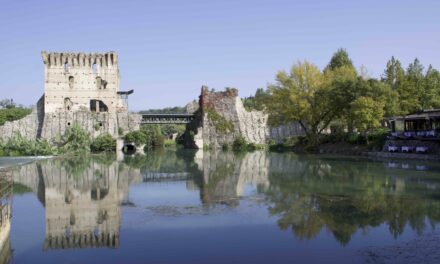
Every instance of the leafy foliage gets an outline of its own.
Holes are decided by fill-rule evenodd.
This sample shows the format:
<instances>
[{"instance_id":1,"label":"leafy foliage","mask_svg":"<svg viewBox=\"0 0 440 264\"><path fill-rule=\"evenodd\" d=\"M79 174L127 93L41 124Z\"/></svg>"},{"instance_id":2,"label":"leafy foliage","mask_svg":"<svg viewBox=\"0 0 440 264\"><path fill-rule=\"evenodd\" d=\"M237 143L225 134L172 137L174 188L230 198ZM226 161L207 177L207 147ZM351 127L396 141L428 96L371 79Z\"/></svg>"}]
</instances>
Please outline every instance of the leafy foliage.
<instances>
[{"instance_id":1,"label":"leafy foliage","mask_svg":"<svg viewBox=\"0 0 440 264\"><path fill-rule=\"evenodd\" d=\"M116 147L116 141L111 135L107 134L103 135L101 135L94 139L91 145L90 146L91 151L94 152L108 152L115 151Z\"/></svg>"},{"instance_id":2,"label":"leafy foliage","mask_svg":"<svg viewBox=\"0 0 440 264\"><path fill-rule=\"evenodd\" d=\"M0 125L4 125L6 123L5 122L18 120L30 114L31 113L31 109L19 107L6 107L8 108L0 109Z\"/></svg>"},{"instance_id":3,"label":"leafy foliage","mask_svg":"<svg viewBox=\"0 0 440 264\"><path fill-rule=\"evenodd\" d=\"M134 146L139 146L147 143L147 136L143 133L140 131L133 131L128 133L124 136L125 143L132 143L136 145Z\"/></svg>"},{"instance_id":4,"label":"leafy foliage","mask_svg":"<svg viewBox=\"0 0 440 264\"><path fill-rule=\"evenodd\" d=\"M85 130L79 125L79 124L75 123L67 129L64 136L61 138L61 142L59 143L60 151L67 153L73 153L88 152L90 151L91 137L89 133Z\"/></svg>"},{"instance_id":5,"label":"leafy foliage","mask_svg":"<svg viewBox=\"0 0 440 264\"><path fill-rule=\"evenodd\" d=\"M226 120L223 116L218 113L214 108L210 107L206 107L205 111L206 111L208 119L212 122L218 132L225 134L233 131L234 129L234 124L230 121Z\"/></svg>"},{"instance_id":6,"label":"leafy foliage","mask_svg":"<svg viewBox=\"0 0 440 264\"><path fill-rule=\"evenodd\" d=\"M19 134L17 134L5 141L0 141L0 156L27 156L48 155L52 155L57 153L56 149L46 140L29 140L25 138Z\"/></svg>"}]
</instances>

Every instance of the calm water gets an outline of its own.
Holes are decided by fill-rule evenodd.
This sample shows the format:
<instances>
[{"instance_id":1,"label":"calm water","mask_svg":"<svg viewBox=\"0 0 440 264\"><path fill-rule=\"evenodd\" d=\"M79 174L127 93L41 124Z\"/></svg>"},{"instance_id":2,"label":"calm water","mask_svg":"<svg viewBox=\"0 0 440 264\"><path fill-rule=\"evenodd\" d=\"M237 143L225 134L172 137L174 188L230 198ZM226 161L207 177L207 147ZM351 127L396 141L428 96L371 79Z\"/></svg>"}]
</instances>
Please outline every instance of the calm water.
<instances>
[{"instance_id":1,"label":"calm water","mask_svg":"<svg viewBox=\"0 0 440 264\"><path fill-rule=\"evenodd\" d=\"M14 187L10 240L12 251L7 251L13 263L361 263L371 260L365 252L372 248L380 248L409 243L428 234L438 234L437 226L440 219L440 165L434 163L390 162L376 162L338 157L308 156L261 152L246 153L161 150L143 156L129 157L117 162L113 157L103 156L40 160L16 167L13 173Z\"/></svg>"}]
</instances>

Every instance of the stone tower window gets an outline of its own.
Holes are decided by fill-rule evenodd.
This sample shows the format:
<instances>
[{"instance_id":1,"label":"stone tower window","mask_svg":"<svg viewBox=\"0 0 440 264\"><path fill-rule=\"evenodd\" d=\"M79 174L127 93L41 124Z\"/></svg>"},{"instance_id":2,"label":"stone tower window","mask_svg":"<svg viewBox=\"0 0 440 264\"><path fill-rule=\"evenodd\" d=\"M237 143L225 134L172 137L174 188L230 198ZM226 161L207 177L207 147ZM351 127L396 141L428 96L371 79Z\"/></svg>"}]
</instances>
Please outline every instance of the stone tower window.
<instances>
[{"instance_id":1,"label":"stone tower window","mask_svg":"<svg viewBox=\"0 0 440 264\"><path fill-rule=\"evenodd\" d=\"M74 85L74 77L73 76L69 76L69 88L72 89Z\"/></svg>"},{"instance_id":2,"label":"stone tower window","mask_svg":"<svg viewBox=\"0 0 440 264\"><path fill-rule=\"evenodd\" d=\"M68 73L69 71L69 64L66 62L64 65L64 69L65 73Z\"/></svg>"},{"instance_id":3,"label":"stone tower window","mask_svg":"<svg viewBox=\"0 0 440 264\"><path fill-rule=\"evenodd\" d=\"M95 62L92 66L93 73L96 74L97 72L97 66Z\"/></svg>"},{"instance_id":4,"label":"stone tower window","mask_svg":"<svg viewBox=\"0 0 440 264\"><path fill-rule=\"evenodd\" d=\"M101 89L102 85L102 81L101 77L96 77L96 85L97 89Z\"/></svg>"},{"instance_id":5,"label":"stone tower window","mask_svg":"<svg viewBox=\"0 0 440 264\"><path fill-rule=\"evenodd\" d=\"M64 104L65 108L66 111L70 111L72 108L73 103L71 102L70 98L66 97L64 100Z\"/></svg>"}]
</instances>

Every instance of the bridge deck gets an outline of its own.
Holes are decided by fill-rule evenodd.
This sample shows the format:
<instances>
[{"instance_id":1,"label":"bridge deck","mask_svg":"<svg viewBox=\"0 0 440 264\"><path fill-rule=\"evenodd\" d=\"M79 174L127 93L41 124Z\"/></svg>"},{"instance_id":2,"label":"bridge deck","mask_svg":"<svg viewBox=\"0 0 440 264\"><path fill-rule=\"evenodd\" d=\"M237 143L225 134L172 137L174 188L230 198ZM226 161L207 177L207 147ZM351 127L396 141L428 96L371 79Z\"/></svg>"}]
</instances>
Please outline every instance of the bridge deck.
<instances>
[{"instance_id":1,"label":"bridge deck","mask_svg":"<svg viewBox=\"0 0 440 264\"><path fill-rule=\"evenodd\" d=\"M142 114L141 124L187 124L194 120L194 114Z\"/></svg>"}]
</instances>

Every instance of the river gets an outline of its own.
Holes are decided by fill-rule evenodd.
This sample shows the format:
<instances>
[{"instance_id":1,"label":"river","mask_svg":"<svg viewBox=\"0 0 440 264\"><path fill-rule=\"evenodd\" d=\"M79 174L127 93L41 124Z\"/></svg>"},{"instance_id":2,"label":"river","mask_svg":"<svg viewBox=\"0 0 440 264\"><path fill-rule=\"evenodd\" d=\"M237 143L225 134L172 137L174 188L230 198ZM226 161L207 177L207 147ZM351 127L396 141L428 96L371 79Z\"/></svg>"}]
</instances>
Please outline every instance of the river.
<instances>
[{"instance_id":1,"label":"river","mask_svg":"<svg viewBox=\"0 0 440 264\"><path fill-rule=\"evenodd\" d=\"M293 153L274 153L262 151L243 153L165 149L150 152L143 156L129 156L118 162L114 156L85 156L36 160L11 167L13 182L12 212L10 238L5 258L14 263L413 263L418 262L437 263L440 247L438 224L440 220L440 163L402 161L373 161L359 158L315 155L297 155Z\"/></svg>"}]
</instances>

